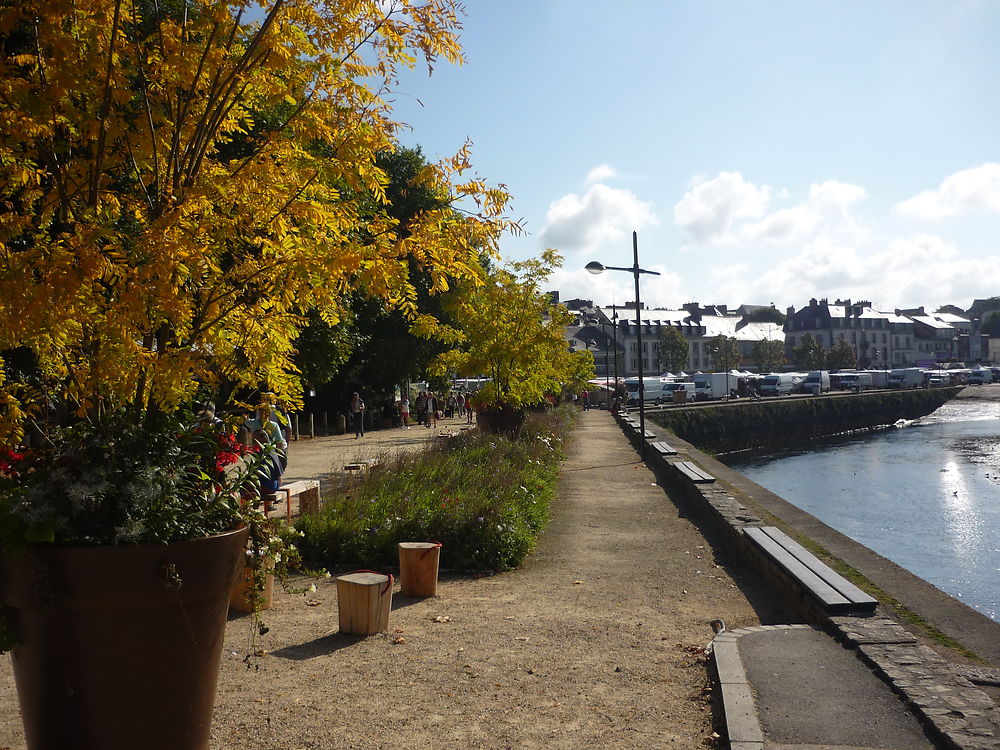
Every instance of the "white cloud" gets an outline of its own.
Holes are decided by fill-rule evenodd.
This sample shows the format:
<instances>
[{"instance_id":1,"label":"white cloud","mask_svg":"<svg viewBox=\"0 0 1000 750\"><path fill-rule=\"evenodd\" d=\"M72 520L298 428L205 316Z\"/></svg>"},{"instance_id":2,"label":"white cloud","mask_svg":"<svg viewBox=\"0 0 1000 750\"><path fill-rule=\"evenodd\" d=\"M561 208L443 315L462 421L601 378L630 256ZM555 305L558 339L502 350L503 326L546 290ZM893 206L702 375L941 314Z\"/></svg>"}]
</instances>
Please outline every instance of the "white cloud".
<instances>
[{"instance_id":1,"label":"white cloud","mask_svg":"<svg viewBox=\"0 0 1000 750\"><path fill-rule=\"evenodd\" d=\"M619 176L618 171L614 168L607 164L601 164L591 169L588 173L584 181L584 185L588 186Z\"/></svg>"},{"instance_id":2,"label":"white cloud","mask_svg":"<svg viewBox=\"0 0 1000 750\"><path fill-rule=\"evenodd\" d=\"M614 301L619 305L634 299L633 276L623 273L606 273L594 275L579 267L566 267L554 270L547 288L558 289L563 300L578 298L589 299L602 306L610 306ZM683 281L680 276L661 265L651 265L647 269L661 272L659 276L645 275L641 278L641 299L647 307L677 307L687 300L682 291Z\"/></svg>"},{"instance_id":3,"label":"white cloud","mask_svg":"<svg viewBox=\"0 0 1000 750\"><path fill-rule=\"evenodd\" d=\"M732 231L734 223L741 219L757 219L763 216L770 200L771 190L766 186L759 187L745 180L739 172L723 172L713 179L697 183L673 208L674 223L682 229L696 246L716 241L728 242L733 240Z\"/></svg>"},{"instance_id":4,"label":"white cloud","mask_svg":"<svg viewBox=\"0 0 1000 750\"><path fill-rule=\"evenodd\" d=\"M779 307L789 303L801 308L812 297L833 299L844 298L869 300L884 310L923 304L929 307L947 303L963 304L977 297L991 296L1000 286L1000 257L964 258L954 244L932 234L893 238L876 250L866 246L839 244L824 236L806 245L795 255L778 259L768 265L764 271L757 264L742 264L717 269L709 278L712 297L732 304L776 302Z\"/></svg>"},{"instance_id":5,"label":"white cloud","mask_svg":"<svg viewBox=\"0 0 1000 750\"><path fill-rule=\"evenodd\" d=\"M766 241L771 242L804 242L815 237L822 229L843 237L857 237L862 233L860 225L849 213L849 208L868 197L863 187L831 180L811 185L807 200L797 206L776 211L757 222L740 226L739 233L741 240L752 242Z\"/></svg>"},{"instance_id":6,"label":"white cloud","mask_svg":"<svg viewBox=\"0 0 1000 750\"><path fill-rule=\"evenodd\" d=\"M925 191L905 201L899 203L894 207L895 211L904 215L924 219L934 219L976 212L1000 212L1000 163L985 163L977 167L959 171L945 178L938 189Z\"/></svg>"},{"instance_id":7,"label":"white cloud","mask_svg":"<svg viewBox=\"0 0 1000 750\"><path fill-rule=\"evenodd\" d=\"M596 184L591 186L583 196L571 193L562 197L550 204L546 217L546 222L539 235L544 244L566 252L594 252L604 244L619 241L629 233L647 226L658 224L658 220L652 208L652 204L642 201L631 191L611 188L602 184Z\"/></svg>"}]
</instances>

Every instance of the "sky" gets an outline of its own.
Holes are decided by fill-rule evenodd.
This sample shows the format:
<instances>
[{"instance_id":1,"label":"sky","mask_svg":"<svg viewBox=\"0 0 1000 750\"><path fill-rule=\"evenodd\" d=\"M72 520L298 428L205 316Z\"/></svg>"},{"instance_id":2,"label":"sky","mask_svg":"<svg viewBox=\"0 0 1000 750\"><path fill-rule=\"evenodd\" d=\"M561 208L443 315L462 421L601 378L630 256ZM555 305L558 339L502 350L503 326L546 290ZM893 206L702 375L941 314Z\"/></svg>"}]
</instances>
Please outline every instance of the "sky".
<instances>
[{"instance_id":1,"label":"sky","mask_svg":"<svg viewBox=\"0 0 1000 750\"><path fill-rule=\"evenodd\" d=\"M1000 2L993 0L601 0L468 0L461 37L467 60L463 66L436 65L429 78L425 66L403 75L393 99L396 117L408 125L400 139L432 159L450 157L469 139L477 174L511 190L511 216L522 220L527 234L502 240L502 256L514 260L537 256L545 247L557 248L564 260L546 287L604 305L634 299L632 274L617 271L592 276L583 269L589 261L632 267L632 232L637 232L640 267L662 274L641 276L641 297L645 305L676 308L684 303L804 307L812 297L868 299L880 309L955 304L965 309L977 298L1000 295L1000 19Z\"/></svg>"}]
</instances>

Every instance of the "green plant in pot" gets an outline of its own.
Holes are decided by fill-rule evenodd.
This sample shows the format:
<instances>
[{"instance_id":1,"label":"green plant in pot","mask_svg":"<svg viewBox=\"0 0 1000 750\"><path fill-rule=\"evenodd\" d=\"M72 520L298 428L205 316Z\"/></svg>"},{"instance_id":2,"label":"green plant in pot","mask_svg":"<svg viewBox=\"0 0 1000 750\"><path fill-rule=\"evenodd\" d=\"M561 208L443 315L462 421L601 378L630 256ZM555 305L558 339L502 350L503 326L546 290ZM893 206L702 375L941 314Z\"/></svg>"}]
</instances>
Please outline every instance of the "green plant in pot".
<instances>
[{"instance_id":1,"label":"green plant in pot","mask_svg":"<svg viewBox=\"0 0 1000 750\"><path fill-rule=\"evenodd\" d=\"M545 405L547 394L560 394L566 389L581 389L594 374L593 356L586 350L570 351L563 333L573 316L542 290L542 284L561 263L560 256L549 249L541 257L490 269L484 284L457 298L454 317L461 322L462 341L456 348L438 357L433 366L435 373L457 372L466 376L487 375L489 379L473 399L480 429L516 435L523 422L526 408Z\"/></svg>"},{"instance_id":2,"label":"green plant in pot","mask_svg":"<svg viewBox=\"0 0 1000 750\"><path fill-rule=\"evenodd\" d=\"M0 5L0 410L0 474L0 599L4 604L29 748L207 748L226 594L246 546L271 547L275 537L252 503L258 456L232 455L232 427L198 420L188 407L207 392L224 408L249 394L268 392L287 409L299 407L301 387L293 361L296 337L311 315L335 325L347 295L373 296L432 332L436 326L416 309L411 269L431 275L435 293L480 279L482 253L494 253L499 236L513 224L504 214L508 195L477 178L461 183L454 178L470 166L468 150L420 172L419 184L441 196L443 205L468 199L472 210L433 209L398 219L386 210L386 175L377 165L378 154L393 150L398 129L384 95L416 60L459 62L460 7L452 0L415 3L200 0L24 0ZM86 615L75 631L56 628L72 611ZM128 609L138 613L137 625L120 625Z\"/></svg>"}]
</instances>

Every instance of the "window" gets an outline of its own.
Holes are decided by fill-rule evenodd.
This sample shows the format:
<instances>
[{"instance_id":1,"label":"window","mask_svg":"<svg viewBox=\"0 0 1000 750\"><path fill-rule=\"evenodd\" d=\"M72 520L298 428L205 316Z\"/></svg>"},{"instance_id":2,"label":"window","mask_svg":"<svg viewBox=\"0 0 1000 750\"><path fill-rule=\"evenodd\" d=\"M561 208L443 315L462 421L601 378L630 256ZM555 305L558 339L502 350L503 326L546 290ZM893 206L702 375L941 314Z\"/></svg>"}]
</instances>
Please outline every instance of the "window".
<instances>
[{"instance_id":1,"label":"window","mask_svg":"<svg viewBox=\"0 0 1000 750\"><path fill-rule=\"evenodd\" d=\"M699 353L699 342L692 342L692 351L695 355Z\"/></svg>"},{"instance_id":2,"label":"window","mask_svg":"<svg viewBox=\"0 0 1000 750\"><path fill-rule=\"evenodd\" d=\"M793 347L796 345L795 342L795 337L793 336L789 336L788 339L788 345Z\"/></svg>"},{"instance_id":3,"label":"window","mask_svg":"<svg viewBox=\"0 0 1000 750\"><path fill-rule=\"evenodd\" d=\"M893 339L893 343L894 347L899 347L899 336L894 336Z\"/></svg>"}]
</instances>

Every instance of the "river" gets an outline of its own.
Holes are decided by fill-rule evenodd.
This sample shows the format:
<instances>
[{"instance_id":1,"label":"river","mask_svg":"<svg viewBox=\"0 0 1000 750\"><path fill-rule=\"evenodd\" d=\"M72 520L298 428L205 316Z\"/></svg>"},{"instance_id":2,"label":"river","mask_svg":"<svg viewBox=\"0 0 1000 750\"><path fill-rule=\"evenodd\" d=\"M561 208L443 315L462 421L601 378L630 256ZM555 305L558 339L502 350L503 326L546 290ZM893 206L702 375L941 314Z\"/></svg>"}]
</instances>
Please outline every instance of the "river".
<instances>
[{"instance_id":1,"label":"river","mask_svg":"<svg viewBox=\"0 0 1000 750\"><path fill-rule=\"evenodd\" d=\"M736 470L840 531L993 619L1000 622L1000 401L977 398L952 400L927 417L884 430L810 444L808 450L796 450L728 462Z\"/></svg>"}]
</instances>

